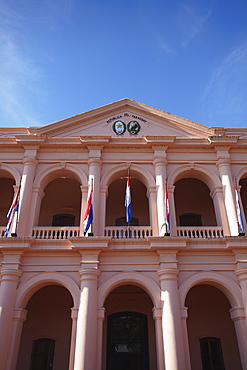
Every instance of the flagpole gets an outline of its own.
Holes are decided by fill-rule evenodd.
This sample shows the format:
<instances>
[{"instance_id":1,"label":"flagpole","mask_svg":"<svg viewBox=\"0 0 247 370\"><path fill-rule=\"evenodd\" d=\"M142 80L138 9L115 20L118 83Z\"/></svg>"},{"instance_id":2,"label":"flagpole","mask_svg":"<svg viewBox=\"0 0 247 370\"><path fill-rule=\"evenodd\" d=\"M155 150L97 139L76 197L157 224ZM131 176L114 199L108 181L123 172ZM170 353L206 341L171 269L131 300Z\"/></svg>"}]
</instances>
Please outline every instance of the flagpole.
<instances>
[{"instance_id":1,"label":"flagpole","mask_svg":"<svg viewBox=\"0 0 247 370\"><path fill-rule=\"evenodd\" d=\"M18 197L19 199L16 201L18 201L18 205L16 213L16 221L14 233L11 233L11 237L17 237L18 226L19 222L19 206L20 202L19 202L20 198L20 190L19 193ZM21 177L20 182L19 188L21 191L21 183L22 179Z\"/></svg>"},{"instance_id":2,"label":"flagpole","mask_svg":"<svg viewBox=\"0 0 247 370\"><path fill-rule=\"evenodd\" d=\"M131 201L130 183L130 167L128 167L127 176L127 181L126 190L125 201L126 213L126 217L127 227L128 237L130 237L130 223L132 218Z\"/></svg>"}]
</instances>

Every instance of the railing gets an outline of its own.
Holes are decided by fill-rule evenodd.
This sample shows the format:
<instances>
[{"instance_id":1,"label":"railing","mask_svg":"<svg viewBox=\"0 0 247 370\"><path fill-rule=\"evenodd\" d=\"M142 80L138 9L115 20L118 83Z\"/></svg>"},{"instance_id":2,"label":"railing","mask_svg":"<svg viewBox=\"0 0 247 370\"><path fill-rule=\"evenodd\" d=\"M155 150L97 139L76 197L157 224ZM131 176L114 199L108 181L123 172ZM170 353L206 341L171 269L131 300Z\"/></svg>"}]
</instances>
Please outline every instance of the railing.
<instances>
[{"instance_id":1,"label":"railing","mask_svg":"<svg viewBox=\"0 0 247 370\"><path fill-rule=\"evenodd\" d=\"M151 236L152 236L152 230L151 226L136 226L128 228L127 226L122 226L116 227L118 226L115 226L111 227L105 227L104 237L105 236L111 237L116 239L129 238L138 238L136 239L145 238Z\"/></svg>"},{"instance_id":2,"label":"railing","mask_svg":"<svg viewBox=\"0 0 247 370\"><path fill-rule=\"evenodd\" d=\"M32 236L36 239L65 239L73 237L79 237L80 233L80 227L45 227L40 226L38 227L34 227L32 232Z\"/></svg>"},{"instance_id":3,"label":"railing","mask_svg":"<svg viewBox=\"0 0 247 370\"><path fill-rule=\"evenodd\" d=\"M190 226L192 227L177 227L177 236L181 236L193 238L220 238L224 237L223 230L223 228L218 226L212 226L206 227L200 226L202 227L196 227Z\"/></svg>"}]
</instances>

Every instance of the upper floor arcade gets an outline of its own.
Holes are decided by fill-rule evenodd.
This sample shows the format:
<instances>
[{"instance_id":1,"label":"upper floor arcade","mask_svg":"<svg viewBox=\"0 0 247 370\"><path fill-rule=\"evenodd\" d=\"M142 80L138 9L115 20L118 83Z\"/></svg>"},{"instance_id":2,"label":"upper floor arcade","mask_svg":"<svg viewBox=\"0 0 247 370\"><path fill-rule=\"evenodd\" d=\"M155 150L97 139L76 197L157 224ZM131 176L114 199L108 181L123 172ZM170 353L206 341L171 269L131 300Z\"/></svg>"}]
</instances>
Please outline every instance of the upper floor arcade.
<instances>
[{"instance_id":1,"label":"upper floor arcade","mask_svg":"<svg viewBox=\"0 0 247 370\"><path fill-rule=\"evenodd\" d=\"M179 237L206 238L216 238L240 235L236 203L237 195L241 210L244 228L246 227L247 197L247 130L218 128L212 129L132 101L125 100L40 128L19 129L16 133L11 129L0 129L0 183L1 187L0 208L0 224L2 236L6 227L8 210L20 185L20 191L17 230L11 229L20 236L32 236L36 238L63 238L83 236L84 225L83 221L90 185L93 179L93 235L120 238L128 237L143 238L150 236L164 236L166 232L166 190L169 204L170 235ZM125 202L126 180L129 168L131 179L132 219L130 225L126 224L125 211Z\"/></svg>"}]
</instances>

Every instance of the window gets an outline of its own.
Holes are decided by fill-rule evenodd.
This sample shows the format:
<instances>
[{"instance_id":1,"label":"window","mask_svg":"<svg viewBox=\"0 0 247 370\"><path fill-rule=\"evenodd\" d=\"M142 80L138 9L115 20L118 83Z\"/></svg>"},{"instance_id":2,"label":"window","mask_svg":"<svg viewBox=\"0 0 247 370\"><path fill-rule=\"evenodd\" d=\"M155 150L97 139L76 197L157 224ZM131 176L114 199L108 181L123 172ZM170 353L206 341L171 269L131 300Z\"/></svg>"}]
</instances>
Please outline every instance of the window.
<instances>
[{"instance_id":1,"label":"window","mask_svg":"<svg viewBox=\"0 0 247 370\"><path fill-rule=\"evenodd\" d=\"M179 216L180 220L180 226L202 226L202 220L201 215L193 213L186 213Z\"/></svg>"},{"instance_id":2,"label":"window","mask_svg":"<svg viewBox=\"0 0 247 370\"><path fill-rule=\"evenodd\" d=\"M147 316L144 314L136 312L119 312L108 316L107 324L108 328L107 335L107 370L135 370L140 369L145 370L149 370L149 359L148 336Z\"/></svg>"},{"instance_id":3,"label":"window","mask_svg":"<svg viewBox=\"0 0 247 370\"><path fill-rule=\"evenodd\" d=\"M74 226L75 224L75 216L70 214L57 214L53 216L52 226Z\"/></svg>"},{"instance_id":4,"label":"window","mask_svg":"<svg viewBox=\"0 0 247 370\"><path fill-rule=\"evenodd\" d=\"M54 349L55 345L55 340L47 338L42 338L33 341L33 345L31 359L31 363L30 370L52 370L53 366Z\"/></svg>"},{"instance_id":5,"label":"window","mask_svg":"<svg viewBox=\"0 0 247 370\"><path fill-rule=\"evenodd\" d=\"M127 222L126 221L126 217L120 217L118 218L117 218L115 222L116 224L116 226L128 226ZM139 226L139 219L134 217L132 217L132 219L130 223L130 226Z\"/></svg>"},{"instance_id":6,"label":"window","mask_svg":"<svg viewBox=\"0 0 247 370\"><path fill-rule=\"evenodd\" d=\"M205 337L201 339L200 340L200 345L202 362L203 370L223 370L225 369L224 364L222 350L221 345L221 341L219 338L213 337Z\"/></svg>"}]
</instances>

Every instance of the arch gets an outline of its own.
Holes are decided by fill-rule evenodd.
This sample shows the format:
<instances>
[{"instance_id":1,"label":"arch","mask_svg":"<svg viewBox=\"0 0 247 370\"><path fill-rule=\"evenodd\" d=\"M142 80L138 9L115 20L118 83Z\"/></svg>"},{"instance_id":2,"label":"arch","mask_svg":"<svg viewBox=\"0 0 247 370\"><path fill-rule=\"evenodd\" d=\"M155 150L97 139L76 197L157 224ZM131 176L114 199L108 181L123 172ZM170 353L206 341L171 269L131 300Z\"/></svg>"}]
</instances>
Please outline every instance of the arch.
<instances>
[{"instance_id":1,"label":"arch","mask_svg":"<svg viewBox=\"0 0 247 370\"><path fill-rule=\"evenodd\" d=\"M191 178L195 178L202 181L203 182L209 187L210 191L213 191L215 187L222 187L222 184L219 178L214 172L203 166L197 164L191 165L189 163L182 166L177 167L169 176L168 181L168 186L172 186L174 185L176 181L183 179L184 176L188 171Z\"/></svg>"},{"instance_id":2,"label":"arch","mask_svg":"<svg viewBox=\"0 0 247 370\"><path fill-rule=\"evenodd\" d=\"M246 175L247 177L247 166L242 166L244 167L240 167L242 168L238 170L235 175L237 183L238 186L240 180L241 180L244 175Z\"/></svg>"},{"instance_id":3,"label":"arch","mask_svg":"<svg viewBox=\"0 0 247 370\"><path fill-rule=\"evenodd\" d=\"M217 288L223 292L228 299L230 303L231 307L243 307L243 304L241 290L238 284L230 278L221 274L222 273L207 271L202 271L204 272L199 272L192 275L186 279L182 282L179 288L179 293L180 297L181 307L185 307L185 301L187 294L192 287L196 285L203 284L211 285Z\"/></svg>"},{"instance_id":4,"label":"arch","mask_svg":"<svg viewBox=\"0 0 247 370\"><path fill-rule=\"evenodd\" d=\"M21 175L17 169L12 166L9 165L5 163L0 163L0 173L1 171L2 170L7 172L12 176L10 177L14 178L16 185L19 185L20 183Z\"/></svg>"},{"instance_id":5,"label":"arch","mask_svg":"<svg viewBox=\"0 0 247 370\"><path fill-rule=\"evenodd\" d=\"M75 165L68 163L62 164L64 163L58 163L49 166L42 170L36 177L34 181L34 186L40 186L43 190L47 184L59 176L69 174L71 178L72 178L78 181L81 185L85 185L88 183L88 179L84 171L79 167Z\"/></svg>"},{"instance_id":6,"label":"arch","mask_svg":"<svg viewBox=\"0 0 247 370\"><path fill-rule=\"evenodd\" d=\"M32 295L40 289L46 286L51 285L60 285L66 288L70 293L72 297L74 305L74 309L79 307L80 294L80 290L78 286L73 279L64 274L58 273L48 272L50 273L44 273L38 274L25 281L19 286L17 290L16 301L16 308L20 307L25 308L28 302Z\"/></svg>"},{"instance_id":7,"label":"arch","mask_svg":"<svg viewBox=\"0 0 247 370\"><path fill-rule=\"evenodd\" d=\"M155 307L160 308L160 288L154 280L147 276L137 272L122 272L114 275L109 278L103 282L100 286L98 290L98 309L103 308L105 300L111 291L118 287L122 285L136 285L146 291L151 298L153 303Z\"/></svg>"},{"instance_id":8,"label":"arch","mask_svg":"<svg viewBox=\"0 0 247 370\"><path fill-rule=\"evenodd\" d=\"M107 187L112 182L118 178L121 173L127 175L127 169L128 167L126 163L121 163L117 165L112 167L102 176L101 185L103 187ZM133 163L131 163L130 168L131 174L134 174L138 176L136 176L147 188L151 186L155 186L155 182L154 178L150 172L145 168Z\"/></svg>"}]
</instances>

